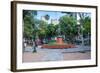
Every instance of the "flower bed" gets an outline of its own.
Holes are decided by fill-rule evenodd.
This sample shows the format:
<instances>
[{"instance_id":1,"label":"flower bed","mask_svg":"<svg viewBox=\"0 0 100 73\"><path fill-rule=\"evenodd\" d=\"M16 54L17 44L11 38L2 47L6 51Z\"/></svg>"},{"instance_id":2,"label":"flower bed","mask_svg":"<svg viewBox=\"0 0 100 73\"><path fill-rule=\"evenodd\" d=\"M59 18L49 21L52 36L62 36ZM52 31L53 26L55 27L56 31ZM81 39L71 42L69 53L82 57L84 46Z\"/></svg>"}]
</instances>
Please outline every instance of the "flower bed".
<instances>
[{"instance_id":1,"label":"flower bed","mask_svg":"<svg viewBox=\"0 0 100 73\"><path fill-rule=\"evenodd\" d=\"M51 44L53 45L49 44L51 45L47 44L43 44L45 45L42 45L42 48L55 49L63 49L67 48L65 49L70 48L75 48L76 46L72 44Z\"/></svg>"}]
</instances>

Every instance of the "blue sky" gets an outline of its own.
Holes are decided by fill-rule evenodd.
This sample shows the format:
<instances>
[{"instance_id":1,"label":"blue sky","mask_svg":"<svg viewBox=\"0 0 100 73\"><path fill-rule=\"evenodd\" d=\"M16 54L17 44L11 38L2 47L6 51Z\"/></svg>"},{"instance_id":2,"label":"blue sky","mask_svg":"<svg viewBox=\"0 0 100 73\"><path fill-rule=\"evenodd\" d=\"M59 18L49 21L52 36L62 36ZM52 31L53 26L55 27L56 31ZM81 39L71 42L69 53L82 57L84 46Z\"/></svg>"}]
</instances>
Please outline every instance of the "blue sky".
<instances>
[{"instance_id":1,"label":"blue sky","mask_svg":"<svg viewBox=\"0 0 100 73\"><path fill-rule=\"evenodd\" d=\"M37 17L36 15L37 19L41 19L41 16L45 16L47 14L50 16L49 23L51 19L58 19L62 16L66 14L64 13L53 11L37 11Z\"/></svg>"},{"instance_id":2,"label":"blue sky","mask_svg":"<svg viewBox=\"0 0 100 73\"><path fill-rule=\"evenodd\" d=\"M52 22L51 21L51 19L55 19L59 20L59 18L65 15L66 15L66 13L62 13L59 11L37 11L37 15L36 18L40 20L41 20L41 17L47 15L51 16L50 17L50 20L49 18L48 23ZM88 16L91 16L91 13L88 13Z\"/></svg>"}]
</instances>

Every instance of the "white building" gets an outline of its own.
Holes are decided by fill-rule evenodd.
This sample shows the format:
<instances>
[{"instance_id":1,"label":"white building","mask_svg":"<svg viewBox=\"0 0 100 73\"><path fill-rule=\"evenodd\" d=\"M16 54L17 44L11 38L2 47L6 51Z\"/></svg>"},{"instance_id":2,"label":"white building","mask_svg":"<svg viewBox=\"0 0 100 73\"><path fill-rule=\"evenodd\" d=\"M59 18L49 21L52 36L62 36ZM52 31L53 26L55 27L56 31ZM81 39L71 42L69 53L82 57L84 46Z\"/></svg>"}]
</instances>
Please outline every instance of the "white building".
<instances>
[{"instance_id":1,"label":"white building","mask_svg":"<svg viewBox=\"0 0 100 73\"><path fill-rule=\"evenodd\" d=\"M51 24L57 25L59 23L58 19L51 19Z\"/></svg>"}]
</instances>

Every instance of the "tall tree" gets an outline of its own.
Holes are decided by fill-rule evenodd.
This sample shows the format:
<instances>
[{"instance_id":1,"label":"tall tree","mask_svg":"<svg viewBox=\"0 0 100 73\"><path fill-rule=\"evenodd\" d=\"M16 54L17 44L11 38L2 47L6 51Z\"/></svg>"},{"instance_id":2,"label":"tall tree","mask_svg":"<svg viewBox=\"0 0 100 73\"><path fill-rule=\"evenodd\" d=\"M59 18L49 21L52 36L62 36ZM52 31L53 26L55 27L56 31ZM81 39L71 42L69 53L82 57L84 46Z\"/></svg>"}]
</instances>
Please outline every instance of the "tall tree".
<instances>
[{"instance_id":1,"label":"tall tree","mask_svg":"<svg viewBox=\"0 0 100 73\"><path fill-rule=\"evenodd\" d=\"M90 26L90 22L89 13L81 12L78 13L78 14L80 18L80 22L79 20L80 24L81 28L80 26L81 30L80 28L80 35L78 36L81 36L82 44L80 45L84 45L84 31L85 33L90 32L90 28L91 30ZM87 30L87 28L88 28L88 29Z\"/></svg>"},{"instance_id":2,"label":"tall tree","mask_svg":"<svg viewBox=\"0 0 100 73\"><path fill-rule=\"evenodd\" d=\"M61 32L64 36L65 34L65 39L68 40L69 40L69 42L73 43L73 38L74 40L75 35L77 35L76 24L77 21L76 20L73 16L69 16L65 15L66 16L62 16L59 21L61 22L59 23L61 26Z\"/></svg>"},{"instance_id":3,"label":"tall tree","mask_svg":"<svg viewBox=\"0 0 100 73\"><path fill-rule=\"evenodd\" d=\"M24 34L23 38L32 40L33 34L34 36L34 38L36 34L32 32L36 31L35 30L34 28L36 27L34 26L33 28L33 25L35 25L34 20L35 20L35 15L37 15L37 11L31 10L23 10L23 27L24 25L23 32L23 36ZM35 45L34 49L34 52L36 52L36 43L33 44ZM34 43L35 42L35 38L34 39Z\"/></svg>"},{"instance_id":4,"label":"tall tree","mask_svg":"<svg viewBox=\"0 0 100 73\"><path fill-rule=\"evenodd\" d=\"M34 16L37 15L37 11L29 10L23 10L23 18L24 30L24 37L27 38L31 38L32 37L32 33L34 28L33 29L34 20L35 20Z\"/></svg>"}]
</instances>

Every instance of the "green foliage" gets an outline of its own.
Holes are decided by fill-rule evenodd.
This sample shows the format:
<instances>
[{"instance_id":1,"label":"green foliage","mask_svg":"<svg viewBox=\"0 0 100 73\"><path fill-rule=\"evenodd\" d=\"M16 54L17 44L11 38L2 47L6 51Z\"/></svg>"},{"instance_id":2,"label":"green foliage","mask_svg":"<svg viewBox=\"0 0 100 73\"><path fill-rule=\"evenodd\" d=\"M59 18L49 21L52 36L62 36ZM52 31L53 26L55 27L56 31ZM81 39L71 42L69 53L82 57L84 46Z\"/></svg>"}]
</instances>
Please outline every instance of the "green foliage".
<instances>
[{"instance_id":1,"label":"green foliage","mask_svg":"<svg viewBox=\"0 0 100 73\"><path fill-rule=\"evenodd\" d=\"M54 37L59 35L58 32L59 34L59 27L60 29L60 35L63 35L65 36L66 41L69 40L71 41L69 42L73 42L76 35L78 35L77 24L77 17L75 17L75 14L77 13L67 12L65 16L60 17L58 25L55 25L51 23L49 24L46 22L42 20L36 19L35 16L37 15L37 11L31 10L23 10L23 20L24 30L23 28L24 32L24 37L27 38L33 38L31 37L36 38L36 37L40 38L45 39L48 37ZM81 27L81 31L82 29L84 33L85 34L91 33L91 20L89 16L85 16L85 13L79 13L80 19L80 25L82 25L84 29L84 31ZM49 15L45 15L45 19L48 20L50 19L50 16Z\"/></svg>"},{"instance_id":2,"label":"green foliage","mask_svg":"<svg viewBox=\"0 0 100 73\"><path fill-rule=\"evenodd\" d=\"M26 16L24 19L24 36L27 37L32 37L32 31L33 33L32 29L33 31L32 24L33 22L30 16Z\"/></svg>"},{"instance_id":3,"label":"green foliage","mask_svg":"<svg viewBox=\"0 0 100 73\"><path fill-rule=\"evenodd\" d=\"M60 23L65 24L70 26L71 25L72 26L76 24L76 20L75 17L70 16L72 17L66 15L64 17L63 15L60 19Z\"/></svg>"},{"instance_id":4,"label":"green foliage","mask_svg":"<svg viewBox=\"0 0 100 73\"><path fill-rule=\"evenodd\" d=\"M49 43L47 44L51 45L56 43L56 40L49 40Z\"/></svg>"},{"instance_id":5,"label":"green foliage","mask_svg":"<svg viewBox=\"0 0 100 73\"><path fill-rule=\"evenodd\" d=\"M37 12L32 10L23 10L23 18L24 30L24 37L27 38L32 38L33 34L32 36L34 29L34 27L33 27L35 19L34 16L37 15Z\"/></svg>"},{"instance_id":6,"label":"green foliage","mask_svg":"<svg viewBox=\"0 0 100 73\"><path fill-rule=\"evenodd\" d=\"M60 19L60 23L58 24L61 25L61 29L62 35L65 35L67 40L71 40L70 41L74 39L71 39L77 35L77 31L76 27L77 21L75 17L71 16L64 15L66 16L62 16Z\"/></svg>"},{"instance_id":7,"label":"green foliage","mask_svg":"<svg viewBox=\"0 0 100 73\"><path fill-rule=\"evenodd\" d=\"M84 34L92 33L91 32L91 21L90 17L85 17L84 22L83 29L84 27Z\"/></svg>"},{"instance_id":8,"label":"green foliage","mask_svg":"<svg viewBox=\"0 0 100 73\"><path fill-rule=\"evenodd\" d=\"M47 35L47 36L51 36L52 37L57 35L57 31L56 33L57 28L56 25L52 24L48 24L46 31Z\"/></svg>"},{"instance_id":9,"label":"green foliage","mask_svg":"<svg viewBox=\"0 0 100 73\"><path fill-rule=\"evenodd\" d=\"M81 28L81 33L83 31L84 34L90 33L91 31L90 32L91 28L91 20L90 16L86 16L89 14L87 13L79 13L80 19L80 25L84 27Z\"/></svg>"},{"instance_id":10,"label":"green foliage","mask_svg":"<svg viewBox=\"0 0 100 73\"><path fill-rule=\"evenodd\" d=\"M25 18L27 16L33 16L37 15L37 11L31 10L23 10L23 18Z\"/></svg>"},{"instance_id":11,"label":"green foliage","mask_svg":"<svg viewBox=\"0 0 100 73\"><path fill-rule=\"evenodd\" d=\"M46 37L46 35L47 23L41 20L39 20L39 24L38 29L39 27L39 32L38 32L40 37Z\"/></svg>"}]
</instances>

